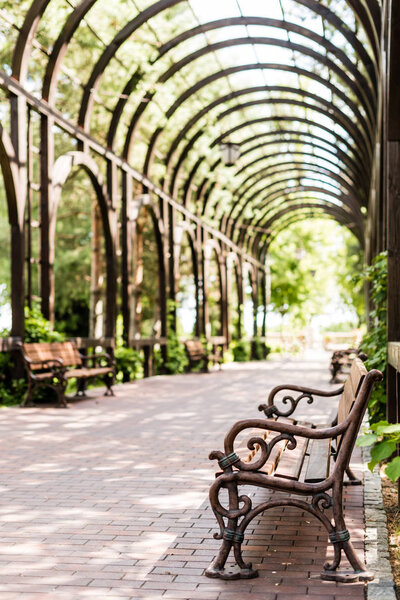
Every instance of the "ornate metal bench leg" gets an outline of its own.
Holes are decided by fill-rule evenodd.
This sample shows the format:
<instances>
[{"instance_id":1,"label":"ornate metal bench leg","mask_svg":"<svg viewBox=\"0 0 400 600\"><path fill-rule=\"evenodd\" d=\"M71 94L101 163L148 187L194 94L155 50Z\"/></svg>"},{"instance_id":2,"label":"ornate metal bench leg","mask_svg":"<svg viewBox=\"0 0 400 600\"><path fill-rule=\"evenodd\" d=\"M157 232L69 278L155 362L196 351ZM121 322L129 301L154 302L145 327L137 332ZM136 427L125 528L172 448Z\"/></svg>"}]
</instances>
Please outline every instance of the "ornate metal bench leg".
<instances>
[{"instance_id":1,"label":"ornate metal bench leg","mask_svg":"<svg viewBox=\"0 0 400 600\"><path fill-rule=\"evenodd\" d=\"M33 394L33 391L35 386L33 386L31 380L28 380L28 386L25 398L24 399L20 406L23 407L31 407L35 406L35 405L32 398Z\"/></svg>"},{"instance_id":2,"label":"ornate metal bench leg","mask_svg":"<svg viewBox=\"0 0 400 600\"><path fill-rule=\"evenodd\" d=\"M107 374L105 378L105 384L107 387L107 389L104 395L107 396L114 396L114 392L112 388L112 385L114 385L114 378L113 374Z\"/></svg>"},{"instance_id":3,"label":"ornate metal bench leg","mask_svg":"<svg viewBox=\"0 0 400 600\"><path fill-rule=\"evenodd\" d=\"M227 519L227 527L223 529L222 533L214 536L218 539L222 539L222 544L216 557L205 571L205 575L211 578L218 578L226 580L243 579L253 578L258 576L258 571L252 569L251 563L245 563L242 558L241 547L244 538L244 534L237 529L237 518ZM229 511L238 510L239 502L237 486L234 482L226 485L229 495ZM232 547L234 547L234 556L236 563L234 567L226 570L225 565ZM219 514L218 522L222 524L222 518ZM217 516L217 513L213 505L213 510ZM211 504L213 504L211 496Z\"/></svg>"},{"instance_id":4,"label":"ornate metal bench leg","mask_svg":"<svg viewBox=\"0 0 400 600\"><path fill-rule=\"evenodd\" d=\"M334 518L335 528L329 535L331 541L334 545L334 550L335 554L333 563L325 563L324 569L321 573L321 578L325 580L330 580L340 582L370 581L374 579L374 573L367 570L364 563L359 560L350 541L350 535L347 529L343 515L342 494L343 485L341 482L334 490L333 514ZM344 551L354 571L337 571L338 567L340 566L342 551Z\"/></svg>"},{"instance_id":5,"label":"ornate metal bench leg","mask_svg":"<svg viewBox=\"0 0 400 600\"><path fill-rule=\"evenodd\" d=\"M54 388L57 394L58 401L57 404L57 408L68 408L68 405L65 397L65 393L67 385L67 381L62 381Z\"/></svg>"}]
</instances>

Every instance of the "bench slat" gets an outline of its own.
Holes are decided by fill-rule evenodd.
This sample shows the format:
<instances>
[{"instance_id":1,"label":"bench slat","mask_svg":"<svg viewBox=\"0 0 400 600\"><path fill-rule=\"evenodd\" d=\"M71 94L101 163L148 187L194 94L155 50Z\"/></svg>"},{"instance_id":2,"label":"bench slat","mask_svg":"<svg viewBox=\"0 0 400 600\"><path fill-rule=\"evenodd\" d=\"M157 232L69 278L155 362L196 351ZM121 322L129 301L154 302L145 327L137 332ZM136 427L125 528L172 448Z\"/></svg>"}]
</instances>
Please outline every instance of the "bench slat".
<instances>
[{"instance_id":1,"label":"bench slat","mask_svg":"<svg viewBox=\"0 0 400 600\"><path fill-rule=\"evenodd\" d=\"M307 483L316 483L324 480L329 476L330 464L331 438L325 439L314 439L310 441L309 450L309 456L304 481Z\"/></svg>"},{"instance_id":2,"label":"bench slat","mask_svg":"<svg viewBox=\"0 0 400 600\"><path fill-rule=\"evenodd\" d=\"M296 447L293 451L286 448L281 456L279 463L274 474L275 476L293 480L299 480L300 475L308 445L308 438L296 437L297 444ZM312 423L296 423L299 425L306 427L310 427Z\"/></svg>"}]
</instances>

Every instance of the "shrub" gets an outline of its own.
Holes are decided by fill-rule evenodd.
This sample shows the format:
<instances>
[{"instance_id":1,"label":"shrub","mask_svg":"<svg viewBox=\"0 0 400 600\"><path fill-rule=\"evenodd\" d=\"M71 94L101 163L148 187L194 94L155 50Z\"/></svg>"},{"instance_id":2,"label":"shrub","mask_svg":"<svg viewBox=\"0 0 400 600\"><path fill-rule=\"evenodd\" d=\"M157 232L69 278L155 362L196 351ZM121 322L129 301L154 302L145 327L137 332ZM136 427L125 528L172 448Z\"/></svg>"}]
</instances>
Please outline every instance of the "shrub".
<instances>
[{"instance_id":1,"label":"shrub","mask_svg":"<svg viewBox=\"0 0 400 600\"><path fill-rule=\"evenodd\" d=\"M142 372L142 360L139 352L133 349L120 346L116 348L115 352L116 370L116 378L118 382L127 382L136 379Z\"/></svg>"},{"instance_id":2,"label":"shrub","mask_svg":"<svg viewBox=\"0 0 400 600\"><path fill-rule=\"evenodd\" d=\"M237 340L233 340L230 345L230 349L232 350L233 358L235 362L245 362L250 360L250 343L242 339Z\"/></svg>"},{"instance_id":3,"label":"shrub","mask_svg":"<svg viewBox=\"0 0 400 600\"><path fill-rule=\"evenodd\" d=\"M382 252L373 259L372 265L366 268L362 276L366 281L370 282L371 288L371 292L370 296L373 304L373 308L370 313L370 322L367 333L364 337L360 345L363 351L368 357L366 364L368 369L378 369L382 372L384 376L383 380L376 385L371 396L368 409L370 417L370 423L375 423L383 420L386 416L386 383L387 349L387 318L386 313L387 301L386 297L387 291L387 252Z\"/></svg>"}]
</instances>

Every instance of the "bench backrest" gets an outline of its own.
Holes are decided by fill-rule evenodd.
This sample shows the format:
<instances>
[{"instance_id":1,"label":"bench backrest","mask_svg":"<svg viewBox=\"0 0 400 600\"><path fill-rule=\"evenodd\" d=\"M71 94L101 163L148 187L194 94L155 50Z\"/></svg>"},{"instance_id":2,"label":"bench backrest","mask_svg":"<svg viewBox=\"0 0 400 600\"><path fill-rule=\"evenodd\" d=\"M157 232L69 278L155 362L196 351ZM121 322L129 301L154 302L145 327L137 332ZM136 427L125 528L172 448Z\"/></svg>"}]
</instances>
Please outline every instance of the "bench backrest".
<instances>
[{"instance_id":1,"label":"bench backrest","mask_svg":"<svg viewBox=\"0 0 400 600\"><path fill-rule=\"evenodd\" d=\"M373 373L369 374L364 364L360 358L354 358L350 371L345 383L344 388L339 404L337 421L339 425L350 416L350 419L348 427L343 434L338 436L336 441L337 453L336 466L346 467L348 465L357 436L358 430L360 429L363 416L367 407L368 402L374 383L377 379Z\"/></svg>"},{"instance_id":2,"label":"bench backrest","mask_svg":"<svg viewBox=\"0 0 400 600\"><path fill-rule=\"evenodd\" d=\"M185 342L185 346L188 354L193 357L201 357L205 356L205 350L203 345L201 341L199 340L188 340L186 341Z\"/></svg>"},{"instance_id":3,"label":"bench backrest","mask_svg":"<svg viewBox=\"0 0 400 600\"><path fill-rule=\"evenodd\" d=\"M344 385L344 389L339 402L338 412L338 416L337 418L338 424L342 423L348 416L352 408L364 378L368 372L364 364L358 357L353 359L351 369Z\"/></svg>"},{"instance_id":4,"label":"bench backrest","mask_svg":"<svg viewBox=\"0 0 400 600\"><path fill-rule=\"evenodd\" d=\"M23 344L23 351L26 357L32 361L31 368L33 371L42 368L39 361L61 359L63 362L64 366L80 366L82 362L77 346L72 342L56 342L52 343L27 343Z\"/></svg>"}]
</instances>

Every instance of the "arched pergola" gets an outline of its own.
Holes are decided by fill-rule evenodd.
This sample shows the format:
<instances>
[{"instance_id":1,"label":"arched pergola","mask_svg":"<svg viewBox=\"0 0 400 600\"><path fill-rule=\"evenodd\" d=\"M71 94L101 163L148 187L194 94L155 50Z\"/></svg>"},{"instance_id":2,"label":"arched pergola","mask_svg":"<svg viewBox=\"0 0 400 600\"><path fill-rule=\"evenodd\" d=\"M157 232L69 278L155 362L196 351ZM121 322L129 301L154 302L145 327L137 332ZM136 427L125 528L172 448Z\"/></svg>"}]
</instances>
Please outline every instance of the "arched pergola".
<instances>
[{"instance_id":1,"label":"arched pergola","mask_svg":"<svg viewBox=\"0 0 400 600\"><path fill-rule=\"evenodd\" d=\"M238 290L243 289L244 264L251 268L255 288L266 279L266 258L270 242L289 224L307 218L331 218L352 231L365 249L368 262L382 249L389 248L389 341L400 339L397 282L400 278L398 206L400 161L398 39L400 10L395 0L291 0L270 3L267 11L245 1L223 2L214 15L212 5L189 0L150 0L142 10L118 0L105 15L98 0L85 0L69 5L54 19L54 0L32 0L29 9L11 8L5 25L15 32L15 42L9 46L9 64L0 73L0 84L7 93L0 139L0 161L7 197L12 243L12 289L13 335L23 335L24 275L30 272L23 238L33 225L27 216L31 195L36 194L40 215L39 292L43 314L52 320L54 308L53 262L57 205L63 184L74 165L85 170L91 180L101 211L107 258L107 338L114 337L117 312L122 311L125 341L131 339L132 237L140 208L146 203L153 219L159 257L162 336L167 334L167 299L175 300L182 230L189 235L197 293L197 335L206 334L205 277L204 250L210 246L217 252L221 278L222 331L228 337L229 316L227 291L233 257L238 278ZM242 154L233 166L224 165L219 147L226 142L237 144ZM263 295L255 291L256 302Z\"/></svg>"}]
</instances>

